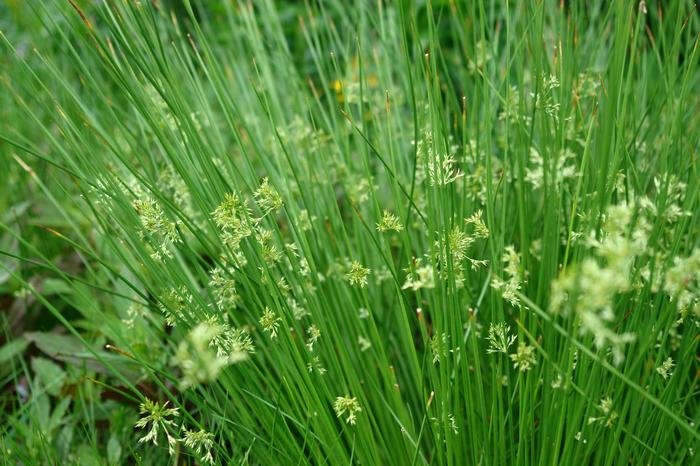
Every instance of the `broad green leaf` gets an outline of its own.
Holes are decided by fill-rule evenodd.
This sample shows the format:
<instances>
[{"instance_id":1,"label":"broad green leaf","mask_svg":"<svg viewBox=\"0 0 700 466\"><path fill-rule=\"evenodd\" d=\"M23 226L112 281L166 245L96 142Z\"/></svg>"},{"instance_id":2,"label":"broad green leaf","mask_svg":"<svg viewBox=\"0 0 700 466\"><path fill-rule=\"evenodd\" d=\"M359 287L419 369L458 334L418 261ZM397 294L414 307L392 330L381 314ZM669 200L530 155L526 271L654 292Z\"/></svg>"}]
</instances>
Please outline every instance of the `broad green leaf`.
<instances>
[{"instance_id":1,"label":"broad green leaf","mask_svg":"<svg viewBox=\"0 0 700 466\"><path fill-rule=\"evenodd\" d=\"M34 357L31 361L31 365L43 389L48 393L54 396L58 396L61 388L66 378L66 373L60 366L48 359L41 357Z\"/></svg>"},{"instance_id":2,"label":"broad green leaf","mask_svg":"<svg viewBox=\"0 0 700 466\"><path fill-rule=\"evenodd\" d=\"M30 342L23 338L18 338L7 343L0 348L0 364L6 363L20 354L25 350L29 343Z\"/></svg>"}]
</instances>

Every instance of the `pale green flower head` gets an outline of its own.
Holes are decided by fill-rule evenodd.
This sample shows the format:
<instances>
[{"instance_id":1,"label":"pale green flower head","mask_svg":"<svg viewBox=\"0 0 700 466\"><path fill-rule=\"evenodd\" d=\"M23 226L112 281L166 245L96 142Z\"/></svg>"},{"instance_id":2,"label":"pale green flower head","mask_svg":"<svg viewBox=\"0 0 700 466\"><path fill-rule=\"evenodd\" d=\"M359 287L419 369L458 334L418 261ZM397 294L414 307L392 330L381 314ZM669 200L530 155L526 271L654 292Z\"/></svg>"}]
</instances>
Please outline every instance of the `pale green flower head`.
<instances>
[{"instance_id":1,"label":"pale green flower head","mask_svg":"<svg viewBox=\"0 0 700 466\"><path fill-rule=\"evenodd\" d=\"M501 353L508 354L508 348L514 343L516 336L510 334L510 327L503 322L498 323L490 323L487 338L489 342L489 347L487 350L488 353Z\"/></svg>"},{"instance_id":2,"label":"pale green flower head","mask_svg":"<svg viewBox=\"0 0 700 466\"><path fill-rule=\"evenodd\" d=\"M271 336L269 337L273 339L277 337L279 329L279 323L281 322L281 318L274 313L269 307L265 307L265 308L259 322L263 329Z\"/></svg>"},{"instance_id":3,"label":"pale green flower head","mask_svg":"<svg viewBox=\"0 0 700 466\"><path fill-rule=\"evenodd\" d=\"M398 217L389 211L388 210L384 210L382 217L379 223L377 223L377 230L382 233L393 230L394 231L399 232L403 230L403 226L400 221Z\"/></svg>"},{"instance_id":4,"label":"pale green flower head","mask_svg":"<svg viewBox=\"0 0 700 466\"><path fill-rule=\"evenodd\" d=\"M265 177L254 194L257 205L262 210L264 214L277 211L282 208L283 204L284 204L281 196L277 190L269 183L269 178Z\"/></svg>"},{"instance_id":5,"label":"pale green flower head","mask_svg":"<svg viewBox=\"0 0 700 466\"><path fill-rule=\"evenodd\" d=\"M363 289L367 285L368 281L368 277L370 273L370 269L363 266L360 262L356 261L352 261L349 269L346 275L346 278L351 285L358 286Z\"/></svg>"},{"instance_id":6,"label":"pale green flower head","mask_svg":"<svg viewBox=\"0 0 700 466\"><path fill-rule=\"evenodd\" d=\"M208 432L202 429L195 431L185 429L183 435L183 442L187 447L193 449L203 463L214 464L214 459L211 450L214 445L214 437L213 433Z\"/></svg>"},{"instance_id":7,"label":"pale green flower head","mask_svg":"<svg viewBox=\"0 0 700 466\"><path fill-rule=\"evenodd\" d=\"M518 347L516 352L510 355L510 359L512 360L514 368L522 372L526 372L530 370L533 366L537 364L535 353L535 349L533 346L527 345L524 343L520 343Z\"/></svg>"},{"instance_id":8,"label":"pale green flower head","mask_svg":"<svg viewBox=\"0 0 700 466\"><path fill-rule=\"evenodd\" d=\"M357 418L357 414L363 410L355 397L346 396L344 397L337 397L333 406L336 416L339 418L347 414L345 422L351 425L355 425Z\"/></svg>"},{"instance_id":9,"label":"pale green flower head","mask_svg":"<svg viewBox=\"0 0 700 466\"><path fill-rule=\"evenodd\" d=\"M167 430L175 426L174 418L179 416L178 408L167 408L168 400L162 405L147 398L140 405L141 418L136 422L135 427L145 429L150 423L150 428L146 434L139 439L139 443L146 443L151 442L157 446L157 443L160 430L164 432L168 442L169 454L173 455L175 451L176 440L174 436Z\"/></svg>"},{"instance_id":10,"label":"pale green flower head","mask_svg":"<svg viewBox=\"0 0 700 466\"><path fill-rule=\"evenodd\" d=\"M182 377L179 388L184 389L204 383L209 383L215 381L226 366L243 360L247 357L249 348L245 336L238 335L238 339L226 326L210 322L203 322L194 327L179 345L171 360L171 364L178 367L182 373Z\"/></svg>"}]
</instances>

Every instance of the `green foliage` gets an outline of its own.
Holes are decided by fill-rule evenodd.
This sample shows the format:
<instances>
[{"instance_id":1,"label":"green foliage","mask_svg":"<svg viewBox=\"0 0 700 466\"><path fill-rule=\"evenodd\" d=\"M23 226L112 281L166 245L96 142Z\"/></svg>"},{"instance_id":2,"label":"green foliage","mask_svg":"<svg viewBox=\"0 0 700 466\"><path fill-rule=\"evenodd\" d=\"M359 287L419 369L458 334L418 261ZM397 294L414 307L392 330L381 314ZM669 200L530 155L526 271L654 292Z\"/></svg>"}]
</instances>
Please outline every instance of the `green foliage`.
<instances>
[{"instance_id":1,"label":"green foliage","mask_svg":"<svg viewBox=\"0 0 700 466\"><path fill-rule=\"evenodd\" d=\"M0 452L10 464L414 464L699 464L700 214L697 157L700 135L699 11L689 1L649 2L320 1L8 1L0 17L0 170L7 181L0 189L0 306L4 307L0 353L0 401L6 421L0 427Z\"/></svg>"}]
</instances>

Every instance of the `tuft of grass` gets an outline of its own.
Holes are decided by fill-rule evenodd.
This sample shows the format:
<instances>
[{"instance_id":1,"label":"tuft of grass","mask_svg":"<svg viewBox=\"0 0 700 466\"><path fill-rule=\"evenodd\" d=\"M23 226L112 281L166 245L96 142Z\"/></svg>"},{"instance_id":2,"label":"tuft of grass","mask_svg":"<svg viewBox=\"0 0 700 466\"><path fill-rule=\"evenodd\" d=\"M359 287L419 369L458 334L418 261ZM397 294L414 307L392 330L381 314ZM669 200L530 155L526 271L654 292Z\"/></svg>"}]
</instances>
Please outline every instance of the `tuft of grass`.
<instances>
[{"instance_id":1,"label":"tuft of grass","mask_svg":"<svg viewBox=\"0 0 700 466\"><path fill-rule=\"evenodd\" d=\"M700 16L690 1L638 2L335 1L49 1L9 2L0 16L0 167L8 183L0 187L0 304L10 310L2 316L0 451L9 464L151 464L416 465L699 464L700 208L696 157L700 138L700 76L697 51Z\"/></svg>"}]
</instances>

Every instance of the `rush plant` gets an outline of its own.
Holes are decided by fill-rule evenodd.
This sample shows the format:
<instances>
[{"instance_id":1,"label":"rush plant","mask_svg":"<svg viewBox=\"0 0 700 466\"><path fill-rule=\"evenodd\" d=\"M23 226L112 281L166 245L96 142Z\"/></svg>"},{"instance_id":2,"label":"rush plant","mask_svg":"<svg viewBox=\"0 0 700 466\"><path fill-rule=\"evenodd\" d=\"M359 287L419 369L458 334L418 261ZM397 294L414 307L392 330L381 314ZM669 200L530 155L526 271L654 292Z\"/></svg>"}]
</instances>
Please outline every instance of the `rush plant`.
<instances>
[{"instance_id":1,"label":"rush plant","mask_svg":"<svg viewBox=\"0 0 700 466\"><path fill-rule=\"evenodd\" d=\"M2 316L0 453L8 464L495 465L699 464L700 208L698 154L700 131L699 13L692 1L464 1L84 0L5 1L0 14L0 294Z\"/></svg>"}]
</instances>

